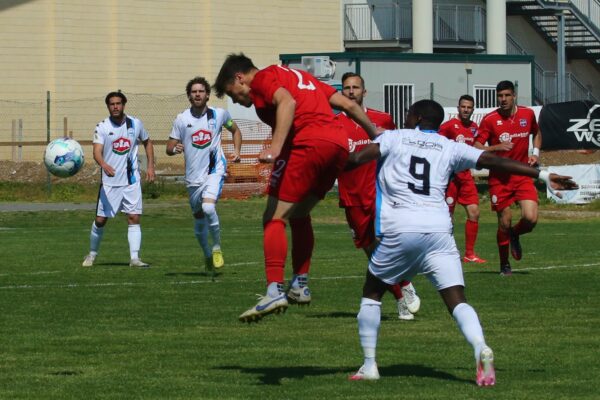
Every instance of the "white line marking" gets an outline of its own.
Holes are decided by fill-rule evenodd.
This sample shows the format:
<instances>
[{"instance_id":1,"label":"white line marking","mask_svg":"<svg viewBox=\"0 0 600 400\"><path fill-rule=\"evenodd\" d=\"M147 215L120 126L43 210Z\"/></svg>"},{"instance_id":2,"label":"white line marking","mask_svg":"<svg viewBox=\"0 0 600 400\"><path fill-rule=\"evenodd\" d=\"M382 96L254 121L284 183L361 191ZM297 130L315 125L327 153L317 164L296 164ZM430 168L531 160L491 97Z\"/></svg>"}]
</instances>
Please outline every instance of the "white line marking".
<instances>
[{"instance_id":1,"label":"white line marking","mask_svg":"<svg viewBox=\"0 0 600 400\"><path fill-rule=\"evenodd\" d=\"M159 282L112 282L84 284L75 283L50 285L29 285L31 284L16 285L0 286L0 290L21 289L36 289L59 288L84 288L107 287L132 286L147 286L167 284L174 285L194 285L199 284L230 283L240 283L259 282L265 280L262 276L255 279L230 279L213 281L210 279L203 280L183 281ZM557 265L542 267L535 267L516 269L512 271L527 271L560 269L577 268L594 267L600 266L600 263L585 263L587 264L567 265ZM347 276L335 276L315 277L310 280L318 280L322 281L331 280L343 280L364 279L364 275L349 275ZM464 273L478 273L482 270L466 271ZM60 271L50 271L47 273L55 273Z\"/></svg>"}]
</instances>

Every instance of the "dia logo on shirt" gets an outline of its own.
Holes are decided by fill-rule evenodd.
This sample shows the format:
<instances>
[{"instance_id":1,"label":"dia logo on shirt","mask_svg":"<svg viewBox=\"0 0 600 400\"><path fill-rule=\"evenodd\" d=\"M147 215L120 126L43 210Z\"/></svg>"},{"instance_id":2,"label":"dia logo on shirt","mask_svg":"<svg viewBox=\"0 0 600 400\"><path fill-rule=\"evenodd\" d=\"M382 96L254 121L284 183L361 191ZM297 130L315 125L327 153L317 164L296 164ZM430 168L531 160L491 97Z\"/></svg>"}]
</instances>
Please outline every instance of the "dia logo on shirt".
<instances>
[{"instance_id":1,"label":"dia logo on shirt","mask_svg":"<svg viewBox=\"0 0 600 400\"><path fill-rule=\"evenodd\" d=\"M112 143L112 149L113 153L120 155L123 155L128 153L129 152L131 147L131 143L129 139L125 138L120 138L118 139Z\"/></svg>"},{"instance_id":2,"label":"dia logo on shirt","mask_svg":"<svg viewBox=\"0 0 600 400\"><path fill-rule=\"evenodd\" d=\"M204 130L200 130L192 134L192 146L196 148L201 149L205 148L211 144L212 138L212 133L209 131Z\"/></svg>"}]
</instances>

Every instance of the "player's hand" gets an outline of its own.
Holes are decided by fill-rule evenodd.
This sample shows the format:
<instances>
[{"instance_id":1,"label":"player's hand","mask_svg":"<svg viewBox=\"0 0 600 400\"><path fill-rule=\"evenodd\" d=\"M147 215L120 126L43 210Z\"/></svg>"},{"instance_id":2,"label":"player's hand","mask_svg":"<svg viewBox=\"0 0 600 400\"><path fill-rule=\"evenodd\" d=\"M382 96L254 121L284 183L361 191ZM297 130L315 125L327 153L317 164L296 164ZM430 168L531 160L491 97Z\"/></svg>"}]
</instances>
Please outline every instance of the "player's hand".
<instances>
[{"instance_id":1,"label":"player's hand","mask_svg":"<svg viewBox=\"0 0 600 400\"><path fill-rule=\"evenodd\" d=\"M533 167L537 166L539 163L539 157L534 155L530 155L528 159L528 164Z\"/></svg>"},{"instance_id":2,"label":"player's hand","mask_svg":"<svg viewBox=\"0 0 600 400\"><path fill-rule=\"evenodd\" d=\"M507 151L511 150L514 146L514 145L512 142L508 141L506 142L502 142L495 146L495 150L498 151Z\"/></svg>"},{"instance_id":3,"label":"player's hand","mask_svg":"<svg viewBox=\"0 0 600 400\"><path fill-rule=\"evenodd\" d=\"M279 156L279 152L272 148L268 148L261 151L258 157L259 162L266 163L274 163L276 158Z\"/></svg>"},{"instance_id":4,"label":"player's hand","mask_svg":"<svg viewBox=\"0 0 600 400\"><path fill-rule=\"evenodd\" d=\"M107 164L105 164L102 169L103 169L107 176L111 177L115 176L115 169L111 166Z\"/></svg>"},{"instance_id":5,"label":"player's hand","mask_svg":"<svg viewBox=\"0 0 600 400\"><path fill-rule=\"evenodd\" d=\"M184 147L182 143L178 143L173 147L172 151L174 155L183 153L184 149Z\"/></svg>"},{"instance_id":6,"label":"player's hand","mask_svg":"<svg viewBox=\"0 0 600 400\"><path fill-rule=\"evenodd\" d=\"M153 166L149 166L147 169L146 174L146 181L150 183L154 182L155 178L155 171Z\"/></svg>"},{"instance_id":7,"label":"player's hand","mask_svg":"<svg viewBox=\"0 0 600 400\"><path fill-rule=\"evenodd\" d=\"M554 173L550 173L549 177L550 181L550 185L553 190L573 190L578 189L577 183L573 181L571 176L567 176L559 175Z\"/></svg>"},{"instance_id":8,"label":"player's hand","mask_svg":"<svg viewBox=\"0 0 600 400\"><path fill-rule=\"evenodd\" d=\"M239 153L237 153L235 152L231 154L229 159L231 162L238 163L241 161L241 157Z\"/></svg>"}]
</instances>

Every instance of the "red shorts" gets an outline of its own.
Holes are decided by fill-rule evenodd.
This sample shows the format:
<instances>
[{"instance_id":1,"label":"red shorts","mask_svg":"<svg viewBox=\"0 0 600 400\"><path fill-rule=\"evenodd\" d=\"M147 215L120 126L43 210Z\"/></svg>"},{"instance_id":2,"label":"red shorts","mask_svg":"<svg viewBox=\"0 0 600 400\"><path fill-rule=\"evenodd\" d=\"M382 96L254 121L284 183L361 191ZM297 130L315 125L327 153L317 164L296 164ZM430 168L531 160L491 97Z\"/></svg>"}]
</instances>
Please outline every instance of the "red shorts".
<instances>
[{"instance_id":1,"label":"red shorts","mask_svg":"<svg viewBox=\"0 0 600 400\"><path fill-rule=\"evenodd\" d=\"M286 202L297 203L305 199L310 193L322 199L333 185L339 173L344 169L348 156L348 150L335 143L320 140L300 144L284 150L276 160L273 166L269 183L268 194Z\"/></svg>"},{"instance_id":2,"label":"red shorts","mask_svg":"<svg viewBox=\"0 0 600 400\"><path fill-rule=\"evenodd\" d=\"M508 207L515 202L523 200L530 200L538 202L538 194L531 178L517 175L511 175L507 180L501 183L490 183L489 189L491 200L491 206L492 210L498 212Z\"/></svg>"},{"instance_id":3,"label":"red shorts","mask_svg":"<svg viewBox=\"0 0 600 400\"><path fill-rule=\"evenodd\" d=\"M454 178L449 184L446 191L446 202L448 205L451 213L453 213L456 203L460 204L464 206L472 204L479 204L479 199L477 189L473 178L467 179L460 179Z\"/></svg>"},{"instance_id":4,"label":"red shorts","mask_svg":"<svg viewBox=\"0 0 600 400\"><path fill-rule=\"evenodd\" d=\"M356 248L365 248L371 245L375 240L374 224L375 212L374 205L372 206L357 206L345 207L345 212L347 221L352 232L352 235Z\"/></svg>"}]
</instances>

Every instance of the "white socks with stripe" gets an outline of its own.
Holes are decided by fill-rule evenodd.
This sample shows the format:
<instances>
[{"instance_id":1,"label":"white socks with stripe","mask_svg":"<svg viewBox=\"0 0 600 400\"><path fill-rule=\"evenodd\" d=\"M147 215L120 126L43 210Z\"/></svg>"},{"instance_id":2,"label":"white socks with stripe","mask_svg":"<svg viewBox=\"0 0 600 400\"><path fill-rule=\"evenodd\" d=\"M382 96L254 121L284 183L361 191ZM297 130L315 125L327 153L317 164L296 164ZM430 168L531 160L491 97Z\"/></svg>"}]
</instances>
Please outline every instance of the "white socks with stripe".
<instances>
[{"instance_id":1,"label":"white socks with stripe","mask_svg":"<svg viewBox=\"0 0 600 400\"><path fill-rule=\"evenodd\" d=\"M94 256L95 257L97 255L100 244L102 239L104 227L97 227L94 220L91 230L90 235L90 255Z\"/></svg>"},{"instance_id":2,"label":"white socks with stripe","mask_svg":"<svg viewBox=\"0 0 600 400\"><path fill-rule=\"evenodd\" d=\"M139 252L141 245L141 229L139 224L132 224L128 226L128 239L130 251L130 256L131 260L139 258Z\"/></svg>"},{"instance_id":3,"label":"white socks with stripe","mask_svg":"<svg viewBox=\"0 0 600 400\"><path fill-rule=\"evenodd\" d=\"M359 331L359 335L364 354L364 364L365 368L369 368L375 365L375 357L378 333L381 319L381 302L366 298L362 298L361 303L360 310L357 316Z\"/></svg>"},{"instance_id":4,"label":"white socks with stripe","mask_svg":"<svg viewBox=\"0 0 600 400\"><path fill-rule=\"evenodd\" d=\"M460 303L453 310L452 314L466 340L471 344L474 350L475 358L478 361L481 350L485 345L485 341L482 328L476 312L468 303Z\"/></svg>"}]
</instances>

